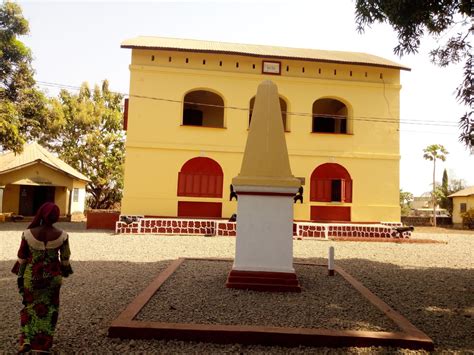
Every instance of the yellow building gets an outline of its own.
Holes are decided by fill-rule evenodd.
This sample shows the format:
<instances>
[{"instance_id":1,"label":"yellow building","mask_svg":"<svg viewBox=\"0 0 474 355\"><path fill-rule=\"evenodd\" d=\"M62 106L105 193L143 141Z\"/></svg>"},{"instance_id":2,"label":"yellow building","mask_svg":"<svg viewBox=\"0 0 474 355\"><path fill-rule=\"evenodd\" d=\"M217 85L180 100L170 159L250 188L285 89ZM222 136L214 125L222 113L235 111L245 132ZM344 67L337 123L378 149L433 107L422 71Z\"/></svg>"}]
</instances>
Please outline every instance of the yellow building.
<instances>
[{"instance_id":1,"label":"yellow building","mask_svg":"<svg viewBox=\"0 0 474 355\"><path fill-rule=\"evenodd\" d=\"M60 209L62 216L74 213L83 213L85 202L85 187L89 179L36 143L25 144L22 153L17 155L11 152L0 155L0 212L18 214L25 216L33 216L41 205L46 202L55 202Z\"/></svg>"},{"instance_id":2,"label":"yellow building","mask_svg":"<svg viewBox=\"0 0 474 355\"><path fill-rule=\"evenodd\" d=\"M466 188L450 195L447 197L452 198L453 203L453 207L452 220L454 225L462 225L463 221L462 214L474 208L474 186Z\"/></svg>"},{"instance_id":3,"label":"yellow building","mask_svg":"<svg viewBox=\"0 0 474 355\"><path fill-rule=\"evenodd\" d=\"M131 215L203 217L228 217L237 211L237 203L232 192L231 181L240 171L257 86L264 80L270 80L277 84L292 173L301 180L300 198L295 198L294 215L297 220L368 222L381 221L400 222L399 191L399 112L400 70L410 70L397 63L370 54L212 42L154 37L139 37L122 42L122 48L132 49L130 72L130 92L127 104L127 132L124 197L122 203L122 214Z\"/></svg>"}]
</instances>

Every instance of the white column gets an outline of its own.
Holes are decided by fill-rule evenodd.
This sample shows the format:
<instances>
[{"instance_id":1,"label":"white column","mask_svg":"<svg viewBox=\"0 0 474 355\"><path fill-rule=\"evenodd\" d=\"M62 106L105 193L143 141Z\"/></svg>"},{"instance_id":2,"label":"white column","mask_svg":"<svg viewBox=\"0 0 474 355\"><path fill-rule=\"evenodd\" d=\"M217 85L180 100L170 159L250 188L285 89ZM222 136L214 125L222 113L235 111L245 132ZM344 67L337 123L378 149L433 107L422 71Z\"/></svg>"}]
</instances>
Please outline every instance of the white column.
<instances>
[{"instance_id":1,"label":"white column","mask_svg":"<svg viewBox=\"0 0 474 355\"><path fill-rule=\"evenodd\" d=\"M293 262L293 196L298 188L252 187L241 186L237 188L238 197L236 252L233 270L250 271L281 272L294 273ZM258 189L264 191L254 191Z\"/></svg>"},{"instance_id":2,"label":"white column","mask_svg":"<svg viewBox=\"0 0 474 355\"><path fill-rule=\"evenodd\" d=\"M4 188L2 185L0 188L0 213L4 212L3 211L3 198Z\"/></svg>"}]
</instances>

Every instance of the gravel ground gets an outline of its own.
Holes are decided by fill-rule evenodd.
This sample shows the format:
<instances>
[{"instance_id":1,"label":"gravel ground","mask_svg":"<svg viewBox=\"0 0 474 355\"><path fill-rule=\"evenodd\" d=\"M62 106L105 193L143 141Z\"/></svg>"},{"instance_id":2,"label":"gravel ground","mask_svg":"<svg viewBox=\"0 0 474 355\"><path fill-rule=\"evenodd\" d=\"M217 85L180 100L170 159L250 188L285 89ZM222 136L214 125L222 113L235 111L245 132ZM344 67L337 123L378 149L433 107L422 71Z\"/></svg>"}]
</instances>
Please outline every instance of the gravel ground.
<instances>
[{"instance_id":1,"label":"gravel ground","mask_svg":"<svg viewBox=\"0 0 474 355\"><path fill-rule=\"evenodd\" d=\"M303 293L271 293L228 289L223 286L232 267L232 262L186 260L170 278L166 281L155 295L136 317L137 320L177 323L222 324L236 325L240 324L262 326L320 328L346 330L389 331L400 331L396 325L375 308L338 274L333 277L327 277L327 268L318 266L296 265L295 269L303 289ZM200 274L197 278L194 270L199 270ZM280 316L274 317L277 309Z\"/></svg>"},{"instance_id":2,"label":"gravel ground","mask_svg":"<svg viewBox=\"0 0 474 355\"><path fill-rule=\"evenodd\" d=\"M106 335L109 324L160 271L177 257L208 257L233 258L235 239L226 237L166 236L136 235L132 236L118 236L94 230L84 230L83 223L59 223L59 227L69 231L72 255L71 262L75 273L63 282L59 322L56 330L53 351L66 354L77 352L102 354L107 353L225 353L229 354L250 353L286 354L291 353L382 354L391 353L418 354L424 352L385 348L352 348L334 349L305 347L289 348L232 344L227 345L174 341L108 339ZM447 243L437 244L409 244L300 240L294 241L294 254L297 261L324 263L329 245L335 247L337 263L433 339L438 353L474 353L474 234L466 230L466 234L433 231L434 233L414 234L414 238L429 238ZM21 231L26 227L26 223L2 223L0 229L0 353L16 353L21 301L16 289L16 278L9 272L15 259ZM190 272L203 272L189 267Z\"/></svg>"}]
</instances>

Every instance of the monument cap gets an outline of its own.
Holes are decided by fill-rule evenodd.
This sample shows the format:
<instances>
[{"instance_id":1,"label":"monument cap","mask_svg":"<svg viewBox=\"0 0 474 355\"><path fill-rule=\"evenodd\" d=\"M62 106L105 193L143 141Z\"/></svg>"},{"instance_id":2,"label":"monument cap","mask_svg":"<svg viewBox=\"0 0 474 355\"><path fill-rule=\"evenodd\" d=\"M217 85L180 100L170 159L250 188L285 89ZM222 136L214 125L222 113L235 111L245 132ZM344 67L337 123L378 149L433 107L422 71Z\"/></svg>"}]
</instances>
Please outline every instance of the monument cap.
<instances>
[{"instance_id":1,"label":"monument cap","mask_svg":"<svg viewBox=\"0 0 474 355\"><path fill-rule=\"evenodd\" d=\"M248 136L241 168L239 175L232 180L233 186L257 186L280 187L299 187L301 184L300 180L294 177L291 171L285 137L277 86L271 80L265 80L258 87Z\"/></svg>"}]
</instances>

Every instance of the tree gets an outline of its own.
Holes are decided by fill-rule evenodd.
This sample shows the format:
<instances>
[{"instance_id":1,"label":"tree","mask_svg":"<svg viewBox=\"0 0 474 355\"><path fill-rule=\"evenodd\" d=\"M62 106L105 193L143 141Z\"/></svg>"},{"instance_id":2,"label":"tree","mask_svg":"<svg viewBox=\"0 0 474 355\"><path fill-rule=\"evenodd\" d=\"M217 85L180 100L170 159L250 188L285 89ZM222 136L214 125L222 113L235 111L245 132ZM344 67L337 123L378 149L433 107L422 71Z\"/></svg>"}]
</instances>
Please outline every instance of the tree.
<instances>
[{"instance_id":1,"label":"tree","mask_svg":"<svg viewBox=\"0 0 474 355\"><path fill-rule=\"evenodd\" d=\"M363 32L365 28L376 22L381 23L388 22L398 34L399 43L393 50L399 56L417 52L425 32L441 41L444 37L449 36L444 43L430 52L432 62L442 67L447 66L451 63L457 63L464 62L464 76L456 92L456 97L459 102L467 106L467 111L459 120L461 132L459 138L467 147L474 151L473 74L473 58L471 42L472 28L470 22L470 17L472 13L471 1L466 0L414 1L398 0L356 0L356 21L358 32ZM455 26L460 26L459 31L452 35L450 34Z\"/></svg>"},{"instance_id":2,"label":"tree","mask_svg":"<svg viewBox=\"0 0 474 355\"><path fill-rule=\"evenodd\" d=\"M411 209L411 203L414 199L414 197L412 193L403 191L404 190L400 189L400 199L401 215L406 217L409 213Z\"/></svg>"},{"instance_id":3,"label":"tree","mask_svg":"<svg viewBox=\"0 0 474 355\"><path fill-rule=\"evenodd\" d=\"M462 179L451 179L449 182L448 188L447 195L448 196L465 188L466 188L466 182ZM452 198L448 198L447 200L448 200L447 208L450 214L452 215L453 211L453 202Z\"/></svg>"},{"instance_id":4,"label":"tree","mask_svg":"<svg viewBox=\"0 0 474 355\"><path fill-rule=\"evenodd\" d=\"M458 191L462 190L466 188L466 181L462 179L451 179L449 183L449 187L448 192L450 194L452 194Z\"/></svg>"},{"instance_id":5,"label":"tree","mask_svg":"<svg viewBox=\"0 0 474 355\"><path fill-rule=\"evenodd\" d=\"M31 66L31 52L17 37L28 34L29 30L28 21L23 17L21 9L18 5L10 1L4 1L0 6L0 150L11 150L17 153L21 152L25 141L38 136L47 118L47 112L45 108L46 98L43 93L36 89L33 76L34 72Z\"/></svg>"},{"instance_id":6,"label":"tree","mask_svg":"<svg viewBox=\"0 0 474 355\"><path fill-rule=\"evenodd\" d=\"M447 171L444 168L443 174L442 185L437 184L435 196L440 207L449 211L452 216L453 208L453 203L452 199L448 197L450 195L465 188L467 183L462 179L448 179Z\"/></svg>"},{"instance_id":7,"label":"tree","mask_svg":"<svg viewBox=\"0 0 474 355\"><path fill-rule=\"evenodd\" d=\"M463 228L466 227L469 229L474 229L474 209L472 208L467 211L461 214Z\"/></svg>"},{"instance_id":8,"label":"tree","mask_svg":"<svg viewBox=\"0 0 474 355\"><path fill-rule=\"evenodd\" d=\"M423 158L427 160L433 161L433 187L432 191L433 211L433 226L437 227L436 226L436 184L435 180L436 162L437 159L444 161L446 160L446 155L450 153L448 153L444 146L436 144L430 145L423 150L424 153Z\"/></svg>"},{"instance_id":9,"label":"tree","mask_svg":"<svg viewBox=\"0 0 474 355\"><path fill-rule=\"evenodd\" d=\"M443 172L442 183L439 189L440 200L439 203L440 207L444 209L449 210L449 205L450 199L448 198L449 192L449 186L448 177L446 169L445 168Z\"/></svg>"},{"instance_id":10,"label":"tree","mask_svg":"<svg viewBox=\"0 0 474 355\"><path fill-rule=\"evenodd\" d=\"M51 112L50 119L43 132L40 143L57 153L60 158L91 179L85 190L90 194L87 202L89 207L95 209L108 209L121 200L123 183L124 143L124 133L122 129L122 95L110 91L108 81L104 80L100 88L96 85L92 92L87 83L83 83L78 94L73 94L65 90L61 90L58 99L51 99L49 106Z\"/></svg>"}]
</instances>

